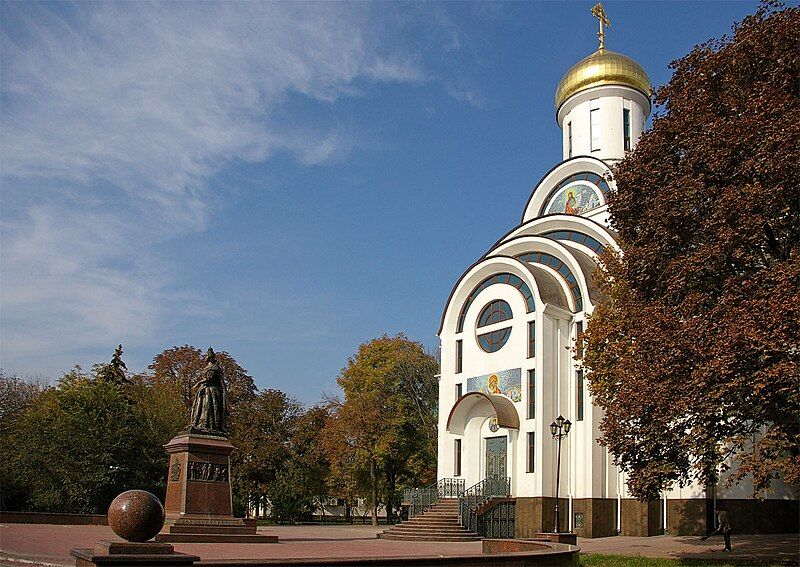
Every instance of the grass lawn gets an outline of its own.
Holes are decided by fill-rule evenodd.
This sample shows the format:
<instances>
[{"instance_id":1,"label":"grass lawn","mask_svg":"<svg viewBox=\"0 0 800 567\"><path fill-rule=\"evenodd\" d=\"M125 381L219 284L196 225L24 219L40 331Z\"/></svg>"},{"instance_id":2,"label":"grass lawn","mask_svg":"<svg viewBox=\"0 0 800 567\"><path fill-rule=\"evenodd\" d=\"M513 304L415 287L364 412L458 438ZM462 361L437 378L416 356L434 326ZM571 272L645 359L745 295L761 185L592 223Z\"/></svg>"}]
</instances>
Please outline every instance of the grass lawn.
<instances>
[{"instance_id":1,"label":"grass lawn","mask_svg":"<svg viewBox=\"0 0 800 567\"><path fill-rule=\"evenodd\" d=\"M702 567L741 567L747 565L759 565L765 567L778 567L787 565L787 563L769 563L727 562L722 560L675 559L617 555L590 554L581 556L581 566L590 567L677 567L685 566Z\"/></svg>"}]
</instances>

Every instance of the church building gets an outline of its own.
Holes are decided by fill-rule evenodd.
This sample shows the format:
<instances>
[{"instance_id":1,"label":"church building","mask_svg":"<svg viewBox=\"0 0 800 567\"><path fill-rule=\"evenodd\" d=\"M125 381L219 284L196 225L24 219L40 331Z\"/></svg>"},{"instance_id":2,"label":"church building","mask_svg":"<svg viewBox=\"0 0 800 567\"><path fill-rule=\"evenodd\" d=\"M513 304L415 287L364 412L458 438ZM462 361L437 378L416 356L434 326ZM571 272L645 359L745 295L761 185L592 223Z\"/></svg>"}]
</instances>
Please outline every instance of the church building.
<instances>
[{"instance_id":1,"label":"church building","mask_svg":"<svg viewBox=\"0 0 800 567\"><path fill-rule=\"evenodd\" d=\"M626 493L626 480L599 442L601 409L593 405L581 361L581 347L575 342L602 296L591 281L599 256L606 248L620 249L610 225L606 197L615 188L612 166L636 146L651 112L651 83L645 70L631 58L604 48L603 25L608 23L600 5L592 11L600 20L600 48L567 70L555 92L555 116L562 133L563 160L548 171L534 187L522 211L520 223L509 230L457 280L445 305L438 334L441 341L441 370L439 388L438 479L457 479L467 489L493 478L504 480L508 497L515 503L515 536L523 538L554 531L558 503L559 529L587 537L621 535L703 534L713 521L714 498L748 499L747 488L707 490L703 487L675 488L657 502L639 502ZM550 430L563 435L560 445ZM768 496L786 500L785 493Z\"/></svg>"}]
</instances>

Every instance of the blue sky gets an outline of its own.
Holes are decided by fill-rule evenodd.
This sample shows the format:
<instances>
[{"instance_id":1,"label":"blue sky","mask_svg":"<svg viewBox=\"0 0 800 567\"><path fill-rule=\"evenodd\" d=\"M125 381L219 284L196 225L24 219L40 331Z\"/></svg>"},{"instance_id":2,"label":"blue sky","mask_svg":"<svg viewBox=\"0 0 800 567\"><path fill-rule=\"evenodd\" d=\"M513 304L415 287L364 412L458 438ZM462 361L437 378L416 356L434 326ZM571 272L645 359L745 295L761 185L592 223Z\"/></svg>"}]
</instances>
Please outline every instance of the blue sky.
<instances>
[{"instance_id":1,"label":"blue sky","mask_svg":"<svg viewBox=\"0 0 800 567\"><path fill-rule=\"evenodd\" d=\"M254 376L259 387L280 389L309 404L336 390L336 376L363 340L401 331L434 350L440 312L454 282L498 237L517 224L532 187L562 156L553 100L556 84L570 66L597 48L596 22L589 13L593 2L413 3L2 3L2 81L1 150L0 363L5 372L56 377L76 363L86 366L109 359L116 345L123 342L128 369L142 371L159 351L182 343L228 351ZM756 2L608 2L607 47L637 59L657 86L669 80L668 64L702 41L728 33L733 22L756 10Z\"/></svg>"}]
</instances>

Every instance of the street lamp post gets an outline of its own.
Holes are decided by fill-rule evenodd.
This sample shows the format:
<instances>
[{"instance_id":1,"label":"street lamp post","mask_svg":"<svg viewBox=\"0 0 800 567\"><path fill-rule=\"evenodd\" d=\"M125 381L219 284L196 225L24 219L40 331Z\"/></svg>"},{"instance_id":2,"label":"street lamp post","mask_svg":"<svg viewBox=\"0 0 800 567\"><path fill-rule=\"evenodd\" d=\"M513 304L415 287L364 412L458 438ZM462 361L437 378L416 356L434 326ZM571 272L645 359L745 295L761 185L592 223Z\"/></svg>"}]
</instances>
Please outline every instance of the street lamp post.
<instances>
[{"instance_id":1,"label":"street lamp post","mask_svg":"<svg viewBox=\"0 0 800 567\"><path fill-rule=\"evenodd\" d=\"M560 478L560 465L561 445L562 439L568 435L572 424L569 420L565 420L560 414L554 422L550 424L550 431L552 436L557 442L557 469L556 490L555 513L555 527L554 532L559 534L560 530L559 498Z\"/></svg>"}]
</instances>

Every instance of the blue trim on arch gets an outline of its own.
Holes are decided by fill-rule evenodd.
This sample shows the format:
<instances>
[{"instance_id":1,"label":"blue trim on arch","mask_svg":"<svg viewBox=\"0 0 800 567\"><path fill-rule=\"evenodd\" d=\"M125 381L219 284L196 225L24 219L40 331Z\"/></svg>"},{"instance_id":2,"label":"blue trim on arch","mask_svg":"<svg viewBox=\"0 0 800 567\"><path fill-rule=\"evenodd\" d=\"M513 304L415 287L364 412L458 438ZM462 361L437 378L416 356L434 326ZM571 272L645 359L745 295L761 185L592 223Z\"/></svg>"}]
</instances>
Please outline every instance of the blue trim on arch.
<instances>
[{"instance_id":1,"label":"blue trim on arch","mask_svg":"<svg viewBox=\"0 0 800 567\"><path fill-rule=\"evenodd\" d=\"M602 254L605 250L605 247L597 240L581 232L573 230L557 230L544 233L540 235L555 240L566 240L575 242L583 245L593 250L598 254Z\"/></svg>"},{"instance_id":2,"label":"blue trim on arch","mask_svg":"<svg viewBox=\"0 0 800 567\"><path fill-rule=\"evenodd\" d=\"M485 279L473 289L466 300L459 316L456 332L462 332L467 310L478 294L489 286L496 284L504 284L511 285L519 290L526 303L526 312L529 313L535 310L535 303L532 292L526 283L519 277L511 273L503 272L503 273L492 275Z\"/></svg>"},{"instance_id":3,"label":"blue trim on arch","mask_svg":"<svg viewBox=\"0 0 800 567\"><path fill-rule=\"evenodd\" d=\"M602 165L606 172L611 173L610 165L604 161L594 156L584 155L578 155L567 159L553 166L545 173L534 187L526 202L520 222L520 226L526 223L525 216L531 203L535 196L537 190L541 187L543 182L555 171L565 165L573 162L582 161L591 161ZM541 209L539 216L531 218L527 223L547 215L541 215Z\"/></svg>"},{"instance_id":4,"label":"blue trim on arch","mask_svg":"<svg viewBox=\"0 0 800 567\"><path fill-rule=\"evenodd\" d=\"M547 266L558 272L561 277L565 280L572 293L575 303L577 311L583 311L583 305L580 287L577 280L568 266L561 260L556 257L546 253L540 252L530 252L515 257L522 262L536 263Z\"/></svg>"}]
</instances>

